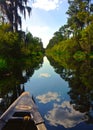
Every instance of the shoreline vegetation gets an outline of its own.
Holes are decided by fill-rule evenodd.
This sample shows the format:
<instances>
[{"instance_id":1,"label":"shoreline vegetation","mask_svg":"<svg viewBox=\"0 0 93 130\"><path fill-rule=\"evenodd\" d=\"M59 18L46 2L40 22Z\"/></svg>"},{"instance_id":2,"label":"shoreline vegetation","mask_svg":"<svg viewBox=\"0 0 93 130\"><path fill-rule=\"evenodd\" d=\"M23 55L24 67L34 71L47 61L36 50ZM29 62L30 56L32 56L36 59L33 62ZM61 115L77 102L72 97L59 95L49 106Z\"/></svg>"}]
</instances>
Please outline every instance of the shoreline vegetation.
<instances>
[{"instance_id":1,"label":"shoreline vegetation","mask_svg":"<svg viewBox=\"0 0 93 130\"><path fill-rule=\"evenodd\" d=\"M30 60L30 63L32 58L33 60L36 56L36 60L38 57L38 59L44 55L44 51L43 44L40 38L36 37L33 37L33 36L29 31L26 35L25 32L13 32L9 31L10 25L6 24L2 25L0 25L0 72L8 73L9 68L11 68L10 65L11 67L14 63L15 62L21 62L22 65L26 63L24 62L27 62L27 58L29 63Z\"/></svg>"},{"instance_id":2,"label":"shoreline vegetation","mask_svg":"<svg viewBox=\"0 0 93 130\"><path fill-rule=\"evenodd\" d=\"M0 3L0 72L1 72L0 74L4 72L5 75L5 73L7 74L10 69L15 63L16 62L17 62L23 65L27 63L27 59L28 59L28 63L32 58L32 62L35 56L37 58L35 59L42 57L42 56L44 52L43 44L40 38L36 37L32 37L34 36L29 32L28 31L26 32L22 31L22 14L25 20L26 19L27 12L29 16L30 16L32 8L29 6L28 5L28 0L21 0L21 3L20 0L14 1L16 0L1 0Z\"/></svg>"},{"instance_id":3,"label":"shoreline vegetation","mask_svg":"<svg viewBox=\"0 0 93 130\"><path fill-rule=\"evenodd\" d=\"M48 45L47 46L46 50L46 54L51 56L54 57L54 56L59 57L57 56L61 57L62 60L69 60L73 59L79 62L88 59L92 59L93 61L93 4L92 0L89 1L87 0L82 1L78 0L73 0L75 1L68 0L69 7L66 13L68 16L67 23L63 26L60 27L58 31L55 32L53 37L50 40Z\"/></svg>"},{"instance_id":4,"label":"shoreline vegetation","mask_svg":"<svg viewBox=\"0 0 93 130\"><path fill-rule=\"evenodd\" d=\"M65 62L70 62L74 60L78 62L82 62L86 60L87 59L93 60L93 5L92 0L86 0L82 1L78 0L68 0L69 7L66 13L68 16L67 23L59 28L59 30L55 32L53 37L50 39L49 43L46 48L46 49L43 48L43 44L41 39L37 37L33 37L33 35L29 32L25 32L21 30L18 30L19 25L21 29L21 17L19 14L18 8L20 4L18 0L16 4L15 5L15 1L13 1L14 3L9 2L8 4L6 0L5 1L1 1L0 6L1 15L0 20L0 72L2 72L8 70L11 62L18 60L22 61L20 62L26 61L22 59L26 59L38 57L39 59L40 55L42 57L45 52L47 56L48 55ZM22 3L21 3L24 8L22 11L20 7L21 12L23 12L26 8L30 16L31 8L32 7L29 7L25 6L24 0L22 0ZM13 4L12 6L14 6L14 10L13 11L10 5ZM18 18L20 18L20 22L19 23ZM16 16L16 22L15 20L14 22L15 18ZM11 17L9 17L10 15L11 13ZM15 24L12 23L15 22ZM3 13L4 10L4 15Z\"/></svg>"}]
</instances>

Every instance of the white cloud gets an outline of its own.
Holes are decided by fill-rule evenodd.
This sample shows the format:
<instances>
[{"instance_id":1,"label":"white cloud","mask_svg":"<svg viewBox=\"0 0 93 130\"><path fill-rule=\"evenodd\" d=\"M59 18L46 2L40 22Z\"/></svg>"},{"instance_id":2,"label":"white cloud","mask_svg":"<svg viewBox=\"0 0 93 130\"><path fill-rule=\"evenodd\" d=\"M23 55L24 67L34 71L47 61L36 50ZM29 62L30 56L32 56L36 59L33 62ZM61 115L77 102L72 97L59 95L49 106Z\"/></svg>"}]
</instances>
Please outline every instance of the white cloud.
<instances>
[{"instance_id":1,"label":"white cloud","mask_svg":"<svg viewBox=\"0 0 93 130\"><path fill-rule=\"evenodd\" d=\"M49 42L49 41L53 36L53 34L54 30L50 28L51 27L44 25L46 26L42 25L31 25L31 24L26 22L25 24L25 21L23 21L24 23L23 22L23 27L22 27L24 31L26 30L26 26L28 23L29 28L27 28L28 30L29 31L33 34L31 35L41 38L42 42L43 42L43 46L46 47Z\"/></svg>"},{"instance_id":2,"label":"white cloud","mask_svg":"<svg viewBox=\"0 0 93 130\"><path fill-rule=\"evenodd\" d=\"M47 73L42 73L38 76L41 77L45 77L46 78L51 77L51 75Z\"/></svg>"},{"instance_id":3,"label":"white cloud","mask_svg":"<svg viewBox=\"0 0 93 130\"><path fill-rule=\"evenodd\" d=\"M51 101L55 100L59 102L60 100L58 93L54 92L48 92L48 93L41 95L40 95L36 97L39 101L41 103L45 104Z\"/></svg>"},{"instance_id":4,"label":"white cloud","mask_svg":"<svg viewBox=\"0 0 93 130\"><path fill-rule=\"evenodd\" d=\"M48 112L47 116L46 114L45 117L49 122L50 124L55 126L60 125L62 125L66 128L70 128L75 126L81 122L85 121L86 119L87 121L87 116L86 118L85 113L80 113L82 112L77 111L73 108L73 104L72 106L68 101L64 101L61 105L55 104L54 105L53 109L49 111Z\"/></svg>"},{"instance_id":5,"label":"white cloud","mask_svg":"<svg viewBox=\"0 0 93 130\"><path fill-rule=\"evenodd\" d=\"M50 40L53 35L52 29L47 26L43 26L35 25L37 26L32 25L34 26L29 26L29 29L33 35L34 36L38 36L36 37L42 38L42 41L45 48L49 42L49 38Z\"/></svg>"},{"instance_id":6,"label":"white cloud","mask_svg":"<svg viewBox=\"0 0 93 130\"><path fill-rule=\"evenodd\" d=\"M39 8L47 11L57 9L61 3L63 1L61 0L36 0L33 4L32 6L35 8Z\"/></svg>"}]
</instances>

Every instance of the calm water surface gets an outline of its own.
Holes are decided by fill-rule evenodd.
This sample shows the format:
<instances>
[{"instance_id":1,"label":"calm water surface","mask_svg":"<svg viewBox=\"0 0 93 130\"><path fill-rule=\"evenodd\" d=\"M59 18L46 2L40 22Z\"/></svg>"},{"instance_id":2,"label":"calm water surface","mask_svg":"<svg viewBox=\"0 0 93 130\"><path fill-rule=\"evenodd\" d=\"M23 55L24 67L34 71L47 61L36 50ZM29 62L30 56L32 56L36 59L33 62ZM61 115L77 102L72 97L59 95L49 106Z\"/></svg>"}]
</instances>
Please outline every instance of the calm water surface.
<instances>
[{"instance_id":1,"label":"calm water surface","mask_svg":"<svg viewBox=\"0 0 93 130\"><path fill-rule=\"evenodd\" d=\"M55 72L55 69L51 66L49 61L48 61L47 57L44 57L42 66L37 70L35 70L34 74L29 79L24 85L25 85L25 91L29 91L34 97L37 105L38 105L39 110L45 121L46 126L48 130L66 130L64 129L71 130L93 130L93 117L92 107L90 111L91 113L91 121L92 122L88 121L88 116L89 116L87 112L80 111L75 108L75 104L70 102L72 101L69 94L70 90L70 88L68 82L62 78L59 74ZM77 95L73 95L76 97L77 97ZM79 99L79 96L78 97Z\"/></svg>"}]
</instances>

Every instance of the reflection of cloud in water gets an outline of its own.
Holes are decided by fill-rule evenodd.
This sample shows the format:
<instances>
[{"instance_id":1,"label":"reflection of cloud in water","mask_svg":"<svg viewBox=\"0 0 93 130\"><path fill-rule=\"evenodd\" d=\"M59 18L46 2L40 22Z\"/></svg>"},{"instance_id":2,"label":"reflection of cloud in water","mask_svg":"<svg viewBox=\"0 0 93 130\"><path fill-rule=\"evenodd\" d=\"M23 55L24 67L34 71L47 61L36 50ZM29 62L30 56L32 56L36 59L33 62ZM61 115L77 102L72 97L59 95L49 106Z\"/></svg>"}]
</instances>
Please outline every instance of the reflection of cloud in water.
<instances>
[{"instance_id":1,"label":"reflection of cloud in water","mask_svg":"<svg viewBox=\"0 0 93 130\"><path fill-rule=\"evenodd\" d=\"M41 103L45 103L44 104L54 100L59 101L60 101L60 98L57 97L59 96L58 93L54 92L48 92L48 93L41 95L40 95L36 97Z\"/></svg>"},{"instance_id":2,"label":"reflection of cloud in water","mask_svg":"<svg viewBox=\"0 0 93 130\"><path fill-rule=\"evenodd\" d=\"M73 110L73 105L72 105L67 101L64 102L60 105L54 104L54 108L53 109L49 111L47 115L45 115L45 118L49 121L51 125L57 126L58 125L62 125L66 128L73 127L80 123L81 122L87 119L85 116L85 113L80 113L80 112L75 110L74 108Z\"/></svg>"},{"instance_id":3,"label":"reflection of cloud in water","mask_svg":"<svg viewBox=\"0 0 93 130\"><path fill-rule=\"evenodd\" d=\"M45 77L46 78L51 77L51 75L47 73L42 73L38 76L41 77Z\"/></svg>"}]
</instances>

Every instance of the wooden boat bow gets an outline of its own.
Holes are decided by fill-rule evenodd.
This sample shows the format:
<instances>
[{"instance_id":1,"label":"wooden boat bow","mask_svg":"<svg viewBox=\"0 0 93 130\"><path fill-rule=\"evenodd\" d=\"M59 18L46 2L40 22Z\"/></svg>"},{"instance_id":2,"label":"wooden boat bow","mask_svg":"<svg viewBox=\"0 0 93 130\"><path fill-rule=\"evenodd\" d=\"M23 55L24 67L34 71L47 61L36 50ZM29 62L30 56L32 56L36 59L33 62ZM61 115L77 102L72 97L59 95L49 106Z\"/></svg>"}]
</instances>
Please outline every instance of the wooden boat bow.
<instances>
[{"instance_id":1,"label":"wooden boat bow","mask_svg":"<svg viewBox=\"0 0 93 130\"><path fill-rule=\"evenodd\" d=\"M45 126L44 121L40 114L36 105L32 99L29 93L30 92L25 92L23 93L15 100L13 104L11 104L9 108L4 112L0 118L0 130L3 130L3 128L6 124L7 122L11 120L11 121L15 120L14 121L18 119L18 120L22 120L23 123L23 121L27 121L31 122L29 121L34 121L35 124L37 128L37 130L47 130Z\"/></svg>"}]
</instances>

